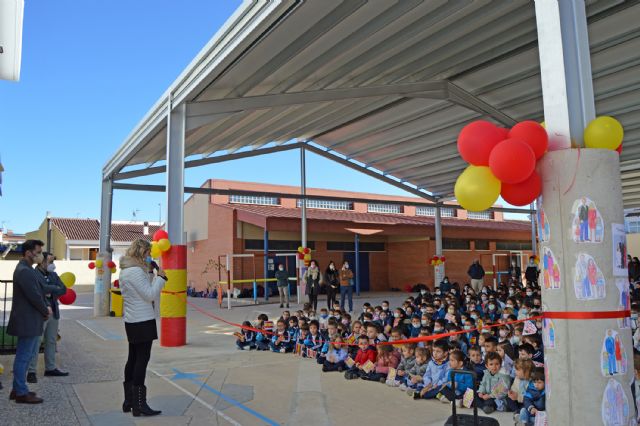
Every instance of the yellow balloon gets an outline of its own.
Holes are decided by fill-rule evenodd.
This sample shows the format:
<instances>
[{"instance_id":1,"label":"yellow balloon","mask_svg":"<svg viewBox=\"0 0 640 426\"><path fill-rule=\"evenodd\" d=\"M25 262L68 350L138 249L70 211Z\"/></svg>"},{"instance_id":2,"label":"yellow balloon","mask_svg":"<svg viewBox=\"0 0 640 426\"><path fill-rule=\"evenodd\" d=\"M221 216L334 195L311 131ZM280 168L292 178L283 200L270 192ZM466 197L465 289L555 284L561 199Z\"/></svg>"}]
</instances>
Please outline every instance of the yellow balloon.
<instances>
[{"instance_id":1,"label":"yellow balloon","mask_svg":"<svg viewBox=\"0 0 640 426\"><path fill-rule=\"evenodd\" d=\"M112 274L116 273L117 269L115 268L111 268L111 272Z\"/></svg>"},{"instance_id":2,"label":"yellow balloon","mask_svg":"<svg viewBox=\"0 0 640 426\"><path fill-rule=\"evenodd\" d=\"M609 116L600 116L590 122L584 132L584 137L585 147L590 148L596 148L616 150L619 147L623 140L624 134L623 128L620 122L614 118Z\"/></svg>"},{"instance_id":3,"label":"yellow balloon","mask_svg":"<svg viewBox=\"0 0 640 426\"><path fill-rule=\"evenodd\" d=\"M97 259L95 262L96 267L98 268L102 268L103 266L103 260L101 259Z\"/></svg>"},{"instance_id":4,"label":"yellow balloon","mask_svg":"<svg viewBox=\"0 0 640 426\"><path fill-rule=\"evenodd\" d=\"M476 166L470 165L461 173L456 182L454 189L455 197L462 207L469 211L477 212L486 210L492 206L499 197L501 189L501 183L492 173L489 167L483 166Z\"/></svg>"},{"instance_id":5,"label":"yellow balloon","mask_svg":"<svg viewBox=\"0 0 640 426\"><path fill-rule=\"evenodd\" d=\"M547 122L543 121L539 123L541 124L540 125L544 128L546 129L546 123Z\"/></svg>"},{"instance_id":6,"label":"yellow balloon","mask_svg":"<svg viewBox=\"0 0 640 426\"><path fill-rule=\"evenodd\" d=\"M72 287L75 284L76 278L74 274L70 272L64 272L66 273L62 273L59 277L63 284L68 288Z\"/></svg>"},{"instance_id":7,"label":"yellow balloon","mask_svg":"<svg viewBox=\"0 0 640 426\"><path fill-rule=\"evenodd\" d=\"M171 246L170 241L167 239L162 239L157 242L157 246L160 250L161 252L165 252L169 250Z\"/></svg>"},{"instance_id":8,"label":"yellow balloon","mask_svg":"<svg viewBox=\"0 0 640 426\"><path fill-rule=\"evenodd\" d=\"M150 253L151 257L156 259L160 257L161 255L162 254L160 249L157 244L153 244L151 248Z\"/></svg>"}]
</instances>

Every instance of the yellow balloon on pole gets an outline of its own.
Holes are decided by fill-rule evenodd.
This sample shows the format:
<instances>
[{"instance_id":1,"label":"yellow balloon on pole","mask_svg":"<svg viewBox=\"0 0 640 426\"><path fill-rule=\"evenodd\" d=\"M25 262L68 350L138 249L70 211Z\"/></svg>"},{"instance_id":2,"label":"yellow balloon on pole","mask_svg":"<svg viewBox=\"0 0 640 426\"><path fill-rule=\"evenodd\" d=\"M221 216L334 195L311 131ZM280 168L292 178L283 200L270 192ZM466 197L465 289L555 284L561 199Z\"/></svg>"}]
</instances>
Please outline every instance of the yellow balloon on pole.
<instances>
[{"instance_id":1,"label":"yellow balloon on pole","mask_svg":"<svg viewBox=\"0 0 640 426\"><path fill-rule=\"evenodd\" d=\"M151 248L150 253L151 257L156 259L160 257L161 255L161 251L157 244L158 243L153 242Z\"/></svg>"},{"instance_id":2,"label":"yellow balloon on pole","mask_svg":"<svg viewBox=\"0 0 640 426\"><path fill-rule=\"evenodd\" d=\"M171 246L170 241L167 239L162 239L157 242L157 246L160 250L161 252L165 252L169 250Z\"/></svg>"},{"instance_id":3,"label":"yellow balloon on pole","mask_svg":"<svg viewBox=\"0 0 640 426\"><path fill-rule=\"evenodd\" d=\"M63 272L59 277L63 284L68 288L72 287L75 284L76 278L74 274L70 272Z\"/></svg>"},{"instance_id":4,"label":"yellow balloon on pole","mask_svg":"<svg viewBox=\"0 0 640 426\"><path fill-rule=\"evenodd\" d=\"M98 268L102 268L103 266L103 260L101 259L97 259L95 262L96 267Z\"/></svg>"},{"instance_id":5,"label":"yellow balloon on pole","mask_svg":"<svg viewBox=\"0 0 640 426\"><path fill-rule=\"evenodd\" d=\"M477 212L486 210L492 206L499 197L501 189L501 183L492 173L489 167L483 166L476 166L470 165L461 173L456 182L454 189L455 197L462 207L469 211Z\"/></svg>"},{"instance_id":6,"label":"yellow balloon on pole","mask_svg":"<svg viewBox=\"0 0 640 426\"><path fill-rule=\"evenodd\" d=\"M624 131L620 122L614 118L609 116L600 116L590 122L584 132L584 137L585 147L590 148L596 148L616 150L623 141Z\"/></svg>"}]
</instances>

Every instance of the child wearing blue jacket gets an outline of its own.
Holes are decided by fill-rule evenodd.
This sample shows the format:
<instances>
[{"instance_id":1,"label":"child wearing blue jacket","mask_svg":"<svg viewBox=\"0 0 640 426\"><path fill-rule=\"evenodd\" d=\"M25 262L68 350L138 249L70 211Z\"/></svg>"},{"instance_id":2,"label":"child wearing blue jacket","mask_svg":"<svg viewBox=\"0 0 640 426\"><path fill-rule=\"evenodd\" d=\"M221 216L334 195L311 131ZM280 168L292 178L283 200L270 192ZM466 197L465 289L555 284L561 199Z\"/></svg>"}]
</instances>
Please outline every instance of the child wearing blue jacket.
<instances>
[{"instance_id":1,"label":"child wearing blue jacket","mask_svg":"<svg viewBox=\"0 0 640 426\"><path fill-rule=\"evenodd\" d=\"M252 326L249 321L244 321L242 324L243 327L240 332L235 334L237 338L236 342L237 348L243 351L245 347L249 347L249 350L256 348L256 333L250 329Z\"/></svg>"},{"instance_id":2,"label":"child wearing blue jacket","mask_svg":"<svg viewBox=\"0 0 640 426\"><path fill-rule=\"evenodd\" d=\"M281 319L277 321L277 328L271 340L270 347L271 351L276 352L284 353L288 352L292 352L293 349L292 340L289 333L286 328L286 324L285 320Z\"/></svg>"},{"instance_id":3,"label":"child wearing blue jacket","mask_svg":"<svg viewBox=\"0 0 640 426\"><path fill-rule=\"evenodd\" d=\"M317 320L312 320L309 325L309 333L304 341L304 344L307 349L316 352L316 359L317 359L324 344L324 341L320 332L319 331L319 324ZM308 355L304 355L305 357Z\"/></svg>"},{"instance_id":4,"label":"child wearing blue jacket","mask_svg":"<svg viewBox=\"0 0 640 426\"><path fill-rule=\"evenodd\" d=\"M443 339L434 342L432 352L432 358L429 362L420 387L416 391L410 390L407 393L415 399L431 399L435 398L446 384L449 372L448 353L449 349L447 341Z\"/></svg>"},{"instance_id":5,"label":"child wearing blue jacket","mask_svg":"<svg viewBox=\"0 0 640 426\"><path fill-rule=\"evenodd\" d=\"M533 368L531 375L531 381L524 395L524 405L520 413L519 424L523 426L530 426L534 424L536 415L538 411L545 411L545 381L544 368L540 367Z\"/></svg>"},{"instance_id":6,"label":"child wearing blue jacket","mask_svg":"<svg viewBox=\"0 0 640 426\"><path fill-rule=\"evenodd\" d=\"M436 397L443 403L457 402L459 407L462 407L462 399L466 390L473 387L473 378L471 374L457 374L452 378L451 370L465 370L465 356L463 352L459 350L452 350L449 355L449 365L450 369L448 376L448 381ZM452 388L452 381L455 381L455 394Z\"/></svg>"},{"instance_id":7,"label":"child wearing blue jacket","mask_svg":"<svg viewBox=\"0 0 640 426\"><path fill-rule=\"evenodd\" d=\"M325 372L337 371L341 372L347 369L345 363L346 360L349 355L347 348L347 346L343 345L344 342L341 336L336 336L333 341L329 346L328 350L324 359L322 371Z\"/></svg>"}]
</instances>

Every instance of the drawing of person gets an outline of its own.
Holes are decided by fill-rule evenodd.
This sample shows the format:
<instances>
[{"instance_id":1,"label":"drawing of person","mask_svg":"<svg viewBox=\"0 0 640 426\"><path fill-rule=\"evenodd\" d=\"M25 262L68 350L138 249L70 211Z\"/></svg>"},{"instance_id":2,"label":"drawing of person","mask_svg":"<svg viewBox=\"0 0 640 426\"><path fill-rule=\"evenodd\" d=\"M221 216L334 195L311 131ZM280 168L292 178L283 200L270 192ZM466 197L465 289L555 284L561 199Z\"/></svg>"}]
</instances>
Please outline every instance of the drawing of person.
<instances>
[{"instance_id":1,"label":"drawing of person","mask_svg":"<svg viewBox=\"0 0 640 426\"><path fill-rule=\"evenodd\" d=\"M623 368L622 355L621 343L620 339L618 335L616 335L614 340L615 344L615 354L617 370L623 373L625 372L625 368Z\"/></svg>"},{"instance_id":2,"label":"drawing of person","mask_svg":"<svg viewBox=\"0 0 640 426\"><path fill-rule=\"evenodd\" d=\"M582 282L582 299L591 299L591 288L587 271L587 267L585 263L584 255L580 255L580 260L578 264L578 282Z\"/></svg>"},{"instance_id":3,"label":"drawing of person","mask_svg":"<svg viewBox=\"0 0 640 426\"><path fill-rule=\"evenodd\" d=\"M582 198L581 203L578 208L578 215L580 232L579 235L579 242L589 241L589 208L586 201L586 198Z\"/></svg>"},{"instance_id":4,"label":"drawing of person","mask_svg":"<svg viewBox=\"0 0 640 426\"><path fill-rule=\"evenodd\" d=\"M605 339L605 350L607 354L608 368L607 368L609 375L617 374L616 362L616 358L615 354L616 350L615 344L615 340L613 336L613 331L609 329L607 332L607 336Z\"/></svg>"},{"instance_id":5,"label":"drawing of person","mask_svg":"<svg viewBox=\"0 0 640 426\"><path fill-rule=\"evenodd\" d=\"M609 420L611 425L616 425L621 424L617 418L616 399L617 401L616 394L616 389L610 384L606 389L608 409L606 411L608 412L608 416L607 416Z\"/></svg>"},{"instance_id":6,"label":"drawing of person","mask_svg":"<svg viewBox=\"0 0 640 426\"><path fill-rule=\"evenodd\" d=\"M596 232L597 214L597 210L594 204L594 206L588 209L588 217L589 237L589 241L593 242L597 241Z\"/></svg>"},{"instance_id":7,"label":"drawing of person","mask_svg":"<svg viewBox=\"0 0 640 426\"><path fill-rule=\"evenodd\" d=\"M591 297L591 287L593 287L594 292L597 296L597 290L598 281L597 283L598 277L597 268L594 261L591 257L588 261L587 269L587 273L588 281L590 289L590 293L589 297Z\"/></svg>"},{"instance_id":8,"label":"drawing of person","mask_svg":"<svg viewBox=\"0 0 640 426\"><path fill-rule=\"evenodd\" d=\"M627 267L625 266L626 260L626 249L625 245L621 240L618 244L619 267L619 269L624 269Z\"/></svg>"},{"instance_id":9,"label":"drawing of person","mask_svg":"<svg viewBox=\"0 0 640 426\"><path fill-rule=\"evenodd\" d=\"M559 269L557 264L554 264L553 269L553 278L554 282L553 284L553 288L560 288L560 274Z\"/></svg>"}]
</instances>

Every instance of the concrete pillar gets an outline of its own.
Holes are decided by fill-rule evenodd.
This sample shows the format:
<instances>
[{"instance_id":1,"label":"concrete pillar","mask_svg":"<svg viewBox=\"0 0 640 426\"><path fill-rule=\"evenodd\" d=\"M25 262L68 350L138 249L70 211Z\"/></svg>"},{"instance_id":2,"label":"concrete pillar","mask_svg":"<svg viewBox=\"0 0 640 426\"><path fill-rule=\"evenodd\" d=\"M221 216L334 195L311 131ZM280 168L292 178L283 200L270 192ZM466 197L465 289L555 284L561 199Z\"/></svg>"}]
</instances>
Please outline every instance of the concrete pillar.
<instances>
[{"instance_id":1,"label":"concrete pillar","mask_svg":"<svg viewBox=\"0 0 640 426\"><path fill-rule=\"evenodd\" d=\"M536 225L536 218L535 207L534 203L531 203L530 208L531 233L532 253L536 253L537 251ZM526 262L523 266L526 268Z\"/></svg>"},{"instance_id":2,"label":"concrete pillar","mask_svg":"<svg viewBox=\"0 0 640 426\"><path fill-rule=\"evenodd\" d=\"M267 302L269 298L269 284L266 280L268 277L268 258L269 242L268 231L265 227L264 234L264 280L265 278L264 285L265 292L264 297ZM275 263L274 266L275 268Z\"/></svg>"},{"instance_id":3,"label":"concrete pillar","mask_svg":"<svg viewBox=\"0 0 640 426\"><path fill-rule=\"evenodd\" d=\"M107 179L102 182L101 206L99 248L97 259L102 259L105 266L111 259L112 250L110 245L112 209L113 196L112 179ZM110 312L110 286L111 274L110 269L106 267L95 268L94 295L94 316L108 316Z\"/></svg>"},{"instance_id":4,"label":"concrete pillar","mask_svg":"<svg viewBox=\"0 0 640 426\"><path fill-rule=\"evenodd\" d=\"M184 103L172 108L170 102L167 124L167 183L166 187L167 195L167 231L172 247L168 252L163 253L162 261L168 280L161 294L160 301L161 333L160 344L165 347L182 346L186 344L186 322L187 254L184 230L184 174L186 107Z\"/></svg>"},{"instance_id":5,"label":"concrete pillar","mask_svg":"<svg viewBox=\"0 0 640 426\"><path fill-rule=\"evenodd\" d=\"M547 317L544 321L543 335L545 348L546 394L546 408L549 425L624 425L633 424L634 407L629 384L633 374L633 351L630 328L622 328L626 321L614 318L606 319L607 313L617 315L624 290L628 287L626 274L614 274L614 244L612 224L624 224L618 154L612 150L570 149L571 145L583 146L582 132L595 115L585 4L583 0L535 0L544 112L546 127L550 136L549 151L539 162L538 169L543 181L543 194L537 207L544 210L550 233L540 236L539 252L541 267L542 300ZM576 219L576 211L584 197L591 205L592 225L580 230L580 220ZM594 242L582 242L586 234L597 236ZM565 319L569 313L573 319Z\"/></svg>"},{"instance_id":6,"label":"concrete pillar","mask_svg":"<svg viewBox=\"0 0 640 426\"><path fill-rule=\"evenodd\" d=\"M539 164L539 172L543 180L542 204L550 230L549 241L540 243L542 301L547 312L610 312L619 310L621 296L619 288L628 291L627 276L614 276L613 266L615 249L611 224L624 224L618 153L610 150L582 149L548 152ZM634 412L633 400L629 386L633 375L633 348L630 328L621 328L622 321L615 319L548 319L544 321L545 359L547 378L547 395L546 406L550 425L600 425L609 383L626 394L627 405L624 409L624 397L618 397L611 410L627 411L630 415L617 424L628 425ZM576 234L575 211L583 196L592 201L597 208L595 235L602 234L600 242L575 242ZM602 367L609 365L609 356L603 356L604 341L609 331L619 338L621 356L626 358L626 371L622 374L611 375ZM601 285L588 286L590 270ZM556 268L559 281L552 278ZM623 370L622 365L616 365L619 372ZM545 286L545 275L549 277Z\"/></svg>"}]
</instances>

